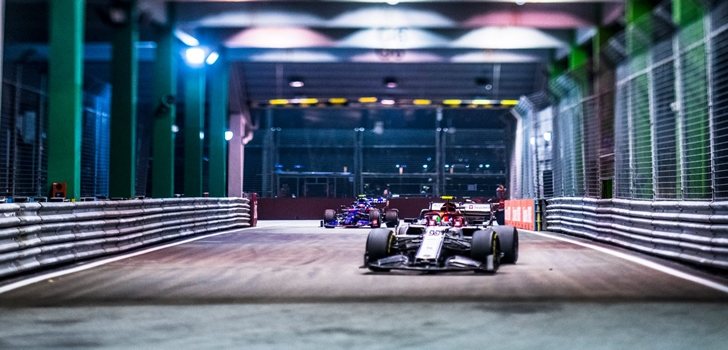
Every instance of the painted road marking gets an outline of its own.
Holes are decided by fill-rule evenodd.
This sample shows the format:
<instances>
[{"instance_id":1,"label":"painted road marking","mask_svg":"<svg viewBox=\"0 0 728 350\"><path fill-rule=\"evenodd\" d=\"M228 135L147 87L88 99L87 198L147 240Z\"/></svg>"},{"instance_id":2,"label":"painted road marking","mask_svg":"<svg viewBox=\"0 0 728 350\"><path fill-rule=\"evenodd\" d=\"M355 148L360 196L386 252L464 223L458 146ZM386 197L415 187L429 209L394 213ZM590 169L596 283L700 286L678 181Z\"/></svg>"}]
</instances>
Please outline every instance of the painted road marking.
<instances>
[{"instance_id":1,"label":"painted road marking","mask_svg":"<svg viewBox=\"0 0 728 350\"><path fill-rule=\"evenodd\" d=\"M689 281L726 293L728 293L728 286L708 279L692 275L667 266L661 265L649 260L592 244L578 241L569 238L522 229L521 231L540 236L566 242L595 250L612 256L626 260L663 273Z\"/></svg>"}]
</instances>

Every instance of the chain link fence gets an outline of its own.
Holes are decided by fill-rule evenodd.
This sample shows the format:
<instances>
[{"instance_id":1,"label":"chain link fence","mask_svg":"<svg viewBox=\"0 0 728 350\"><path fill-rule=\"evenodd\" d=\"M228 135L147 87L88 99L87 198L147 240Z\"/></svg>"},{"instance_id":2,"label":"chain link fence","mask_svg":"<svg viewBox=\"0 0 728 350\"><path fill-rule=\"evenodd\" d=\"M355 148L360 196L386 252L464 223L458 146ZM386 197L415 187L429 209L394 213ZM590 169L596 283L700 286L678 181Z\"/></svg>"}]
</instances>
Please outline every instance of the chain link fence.
<instances>
[{"instance_id":1,"label":"chain link fence","mask_svg":"<svg viewBox=\"0 0 728 350\"><path fill-rule=\"evenodd\" d=\"M2 111L0 118L0 188L0 196L17 197L48 197L47 176L47 127L48 123L47 102L47 81L38 65L33 63L7 63L4 68ZM110 88L108 84L97 82L88 82L83 99L81 162L81 196L108 196L109 133L110 103Z\"/></svg>"},{"instance_id":2,"label":"chain link fence","mask_svg":"<svg viewBox=\"0 0 728 350\"><path fill-rule=\"evenodd\" d=\"M649 200L718 200L728 198L728 70L728 2L716 2L694 21L687 23L674 23L671 1L663 1L650 13L628 24L626 30L611 37L599 51L598 64L592 62L552 79L549 89L554 98L553 185L554 197L619 198ZM511 174L532 174L531 165L515 162ZM530 136L528 128L521 128L517 137L515 148L524 146L522 139ZM521 114L530 107L523 102L515 109ZM525 179L511 176L511 180L523 184Z\"/></svg>"}]
</instances>

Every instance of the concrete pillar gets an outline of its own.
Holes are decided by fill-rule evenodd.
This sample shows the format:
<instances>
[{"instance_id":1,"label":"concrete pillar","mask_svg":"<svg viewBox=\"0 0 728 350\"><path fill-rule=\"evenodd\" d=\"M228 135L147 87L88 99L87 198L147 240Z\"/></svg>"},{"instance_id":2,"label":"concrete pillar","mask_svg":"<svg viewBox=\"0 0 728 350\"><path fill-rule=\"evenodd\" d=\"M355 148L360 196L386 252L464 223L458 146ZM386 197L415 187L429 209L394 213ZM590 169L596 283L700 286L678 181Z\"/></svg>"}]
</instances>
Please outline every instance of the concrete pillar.
<instances>
[{"instance_id":1,"label":"concrete pillar","mask_svg":"<svg viewBox=\"0 0 728 350\"><path fill-rule=\"evenodd\" d=\"M113 197L133 198L136 194L135 184L136 172L136 136L137 120L136 116L137 100L138 69L136 44L138 40L137 7L137 0L130 0L124 10L126 14L126 23L114 30L112 45L113 54L112 61L111 78L112 92L111 105L109 195Z\"/></svg>"},{"instance_id":2,"label":"concrete pillar","mask_svg":"<svg viewBox=\"0 0 728 350\"><path fill-rule=\"evenodd\" d=\"M204 129L205 97L205 69L203 65L202 67L187 67L185 74L185 112L184 135L184 193L186 197L201 197L203 190L202 185L203 175L202 166Z\"/></svg>"},{"instance_id":3,"label":"concrete pillar","mask_svg":"<svg viewBox=\"0 0 728 350\"><path fill-rule=\"evenodd\" d=\"M155 83L154 98L155 108L153 124L153 144L152 181L151 196L157 198L168 198L173 196L175 178L174 173L175 161L174 134L172 129L175 122L176 114L175 101L177 93L176 65L178 52L175 38L173 34L174 18L173 9L168 6L168 23L158 32L154 79Z\"/></svg>"},{"instance_id":4,"label":"concrete pillar","mask_svg":"<svg viewBox=\"0 0 728 350\"><path fill-rule=\"evenodd\" d=\"M226 184L227 180L227 149L228 143L225 139L225 135L229 114L228 102L229 96L229 66L223 57L215 64L210 69L210 106L209 143L209 188L210 196L215 197L222 197L226 196L227 188Z\"/></svg>"},{"instance_id":5,"label":"concrete pillar","mask_svg":"<svg viewBox=\"0 0 728 350\"><path fill-rule=\"evenodd\" d=\"M67 197L74 200L80 197L80 161L82 130L83 60L84 18L85 0L55 0L50 2L50 36L49 81L48 148L48 184L55 182L67 183Z\"/></svg>"},{"instance_id":6,"label":"concrete pillar","mask_svg":"<svg viewBox=\"0 0 728 350\"><path fill-rule=\"evenodd\" d=\"M227 182L227 196L232 197L241 197L243 193L244 169L244 150L245 126L246 121L245 116L241 113L232 113L229 117L229 130L233 133L233 137L228 143L228 158L227 167L228 171Z\"/></svg>"}]
</instances>

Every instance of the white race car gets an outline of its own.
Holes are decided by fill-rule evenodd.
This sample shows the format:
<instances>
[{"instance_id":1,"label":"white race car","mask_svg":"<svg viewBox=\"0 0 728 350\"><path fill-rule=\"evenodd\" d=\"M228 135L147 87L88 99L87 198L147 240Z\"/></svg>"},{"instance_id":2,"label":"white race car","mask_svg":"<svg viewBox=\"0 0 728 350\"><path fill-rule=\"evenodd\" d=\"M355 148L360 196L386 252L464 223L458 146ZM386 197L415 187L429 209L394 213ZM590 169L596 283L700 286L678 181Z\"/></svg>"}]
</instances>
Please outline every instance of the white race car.
<instances>
[{"instance_id":1,"label":"white race car","mask_svg":"<svg viewBox=\"0 0 728 350\"><path fill-rule=\"evenodd\" d=\"M421 213L420 218L407 220L395 230L382 228L370 230L368 237L364 257L364 267L377 272L394 270L447 271L469 270L494 273L502 263L516 263L518 256L518 231L512 226L492 226L492 215L486 223L479 221L478 225L470 224L466 216L459 208L462 204L447 201L441 204L439 210L434 210L432 205Z\"/></svg>"}]
</instances>

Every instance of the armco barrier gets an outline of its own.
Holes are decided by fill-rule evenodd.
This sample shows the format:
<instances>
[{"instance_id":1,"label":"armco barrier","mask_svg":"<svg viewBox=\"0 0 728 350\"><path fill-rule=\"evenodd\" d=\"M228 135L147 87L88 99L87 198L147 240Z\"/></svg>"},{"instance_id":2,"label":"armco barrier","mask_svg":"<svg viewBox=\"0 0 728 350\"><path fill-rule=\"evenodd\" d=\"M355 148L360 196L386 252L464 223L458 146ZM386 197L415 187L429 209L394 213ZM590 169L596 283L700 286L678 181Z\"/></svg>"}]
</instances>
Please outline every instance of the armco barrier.
<instances>
[{"instance_id":1,"label":"armco barrier","mask_svg":"<svg viewBox=\"0 0 728 350\"><path fill-rule=\"evenodd\" d=\"M728 202L712 202L636 201L617 199L601 200L586 198L557 198L546 201L546 230L581 236L656 255L722 269L728 269Z\"/></svg>"},{"instance_id":2,"label":"armco barrier","mask_svg":"<svg viewBox=\"0 0 728 350\"><path fill-rule=\"evenodd\" d=\"M249 200L244 198L176 198L172 199L153 199L118 201L99 201L87 202L0 204L0 278L30 272L38 268L112 254L168 240L224 230L250 226Z\"/></svg>"}]
</instances>

